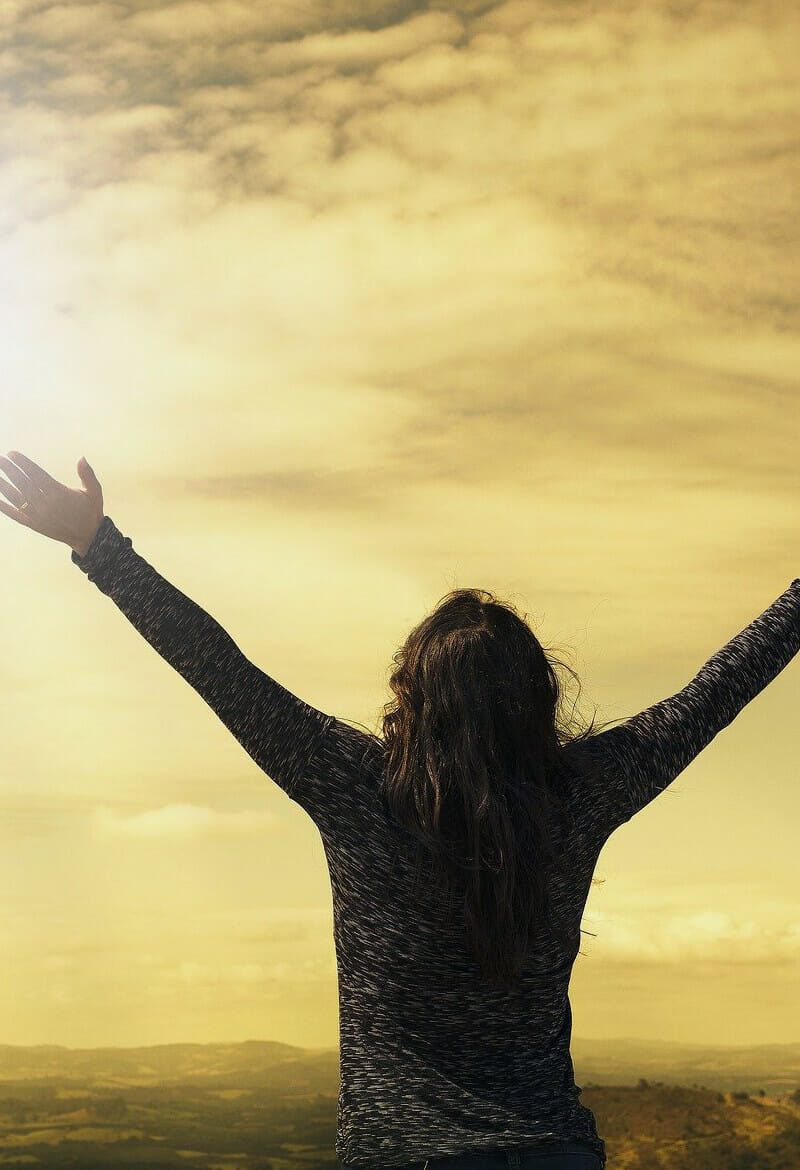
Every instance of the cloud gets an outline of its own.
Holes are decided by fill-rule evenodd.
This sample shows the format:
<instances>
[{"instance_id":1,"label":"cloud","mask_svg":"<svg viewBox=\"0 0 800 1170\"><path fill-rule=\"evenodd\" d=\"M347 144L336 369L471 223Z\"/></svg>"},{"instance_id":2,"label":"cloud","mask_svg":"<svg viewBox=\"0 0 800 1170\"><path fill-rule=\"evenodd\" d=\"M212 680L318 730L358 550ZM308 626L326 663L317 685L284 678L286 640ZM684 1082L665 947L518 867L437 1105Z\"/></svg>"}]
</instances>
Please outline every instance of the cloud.
<instances>
[{"instance_id":1,"label":"cloud","mask_svg":"<svg viewBox=\"0 0 800 1170\"><path fill-rule=\"evenodd\" d=\"M463 34L463 25L453 14L437 11L419 14L376 30L356 29L339 34L319 33L271 47L265 59L265 65L295 66L313 62L333 64L339 67L373 66L385 60L402 58L426 44L457 41Z\"/></svg>"},{"instance_id":2,"label":"cloud","mask_svg":"<svg viewBox=\"0 0 800 1170\"><path fill-rule=\"evenodd\" d=\"M270 812L246 810L236 811L220 811L212 808L190 804L174 803L165 806L127 815L105 806L99 806L94 810L93 827L101 837L122 837L138 839L183 838L256 835L273 831L277 820Z\"/></svg>"},{"instance_id":3,"label":"cloud","mask_svg":"<svg viewBox=\"0 0 800 1170\"><path fill-rule=\"evenodd\" d=\"M688 876L683 889L668 880L644 887L621 877L615 880L613 889L599 895L615 903L606 907L590 906L583 925L591 934L582 937L581 949L601 961L655 965L686 964L693 970L721 965L752 966L777 966L796 963L800 956L800 919L795 902L774 898L768 885L755 879L749 882L701 880Z\"/></svg>"},{"instance_id":4,"label":"cloud","mask_svg":"<svg viewBox=\"0 0 800 1170\"><path fill-rule=\"evenodd\" d=\"M517 81L516 72L510 47L504 37L485 34L474 37L468 51L448 43L429 46L398 61L382 65L375 73L376 81L405 96L420 101L435 99L450 91L469 88L474 91L475 86L494 87L506 80Z\"/></svg>"},{"instance_id":5,"label":"cloud","mask_svg":"<svg viewBox=\"0 0 800 1170\"><path fill-rule=\"evenodd\" d=\"M800 919L786 922L780 929L770 929L763 921L712 910L642 922L618 916L594 915L592 930L598 934L590 948L604 960L614 962L635 961L658 965L670 963L768 965L797 962L800 957Z\"/></svg>"},{"instance_id":6,"label":"cloud","mask_svg":"<svg viewBox=\"0 0 800 1170\"><path fill-rule=\"evenodd\" d=\"M160 972L152 990L152 994L169 994L178 986L186 984L211 990L227 986L244 989L255 986L267 988L275 984L287 984L294 987L300 983L327 984L336 979L337 971L335 957L328 951L324 956L307 958L296 962L248 963L223 964L183 961L171 968Z\"/></svg>"},{"instance_id":7,"label":"cloud","mask_svg":"<svg viewBox=\"0 0 800 1170\"><path fill-rule=\"evenodd\" d=\"M228 939L230 946L236 943L261 946L267 943L271 946L327 940L330 936L333 924L331 907L277 906L229 910L214 917L215 928Z\"/></svg>"}]
</instances>

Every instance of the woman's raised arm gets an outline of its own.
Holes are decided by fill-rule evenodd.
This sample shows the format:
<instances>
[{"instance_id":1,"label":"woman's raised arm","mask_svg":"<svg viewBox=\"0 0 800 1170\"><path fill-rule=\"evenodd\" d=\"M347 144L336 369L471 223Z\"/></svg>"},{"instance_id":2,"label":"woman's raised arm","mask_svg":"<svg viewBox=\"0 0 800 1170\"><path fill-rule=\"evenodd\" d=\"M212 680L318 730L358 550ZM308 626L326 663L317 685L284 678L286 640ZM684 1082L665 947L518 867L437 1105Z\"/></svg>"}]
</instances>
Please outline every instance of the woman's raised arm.
<instances>
[{"instance_id":1,"label":"woman's raised arm","mask_svg":"<svg viewBox=\"0 0 800 1170\"><path fill-rule=\"evenodd\" d=\"M714 653L684 687L613 727L588 738L583 745L594 764L594 778L585 793L587 819L594 824L602 841L657 797L724 728L787 666L800 649L800 577L796 579L759 615Z\"/></svg>"},{"instance_id":2,"label":"woman's raised arm","mask_svg":"<svg viewBox=\"0 0 800 1170\"><path fill-rule=\"evenodd\" d=\"M306 703L249 660L221 625L208 613L155 570L133 547L130 536L124 536L107 514L83 557L72 551L71 559L103 593L109 596L137 630L170 665L197 691L263 771L288 792L294 792L333 718Z\"/></svg>"}]
</instances>

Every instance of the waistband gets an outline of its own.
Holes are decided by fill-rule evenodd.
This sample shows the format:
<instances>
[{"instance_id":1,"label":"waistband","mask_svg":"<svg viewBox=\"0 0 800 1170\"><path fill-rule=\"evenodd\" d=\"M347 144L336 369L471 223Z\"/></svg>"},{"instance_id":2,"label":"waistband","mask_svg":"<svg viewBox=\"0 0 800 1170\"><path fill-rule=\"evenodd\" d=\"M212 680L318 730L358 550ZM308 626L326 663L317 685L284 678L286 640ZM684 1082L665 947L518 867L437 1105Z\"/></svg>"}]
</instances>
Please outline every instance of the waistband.
<instances>
[{"instance_id":1,"label":"waistband","mask_svg":"<svg viewBox=\"0 0 800 1170\"><path fill-rule=\"evenodd\" d=\"M596 1159L598 1167L605 1169L605 1164L596 1148L588 1142L578 1139L544 1141L529 1145L514 1147L498 1147L449 1155L435 1155L396 1167L391 1170L446 1170L450 1167L466 1170L471 1166L486 1166L488 1161L496 1162L498 1170L503 1170L507 1167L517 1170L520 1166L520 1160L526 1157L565 1154L584 1154ZM342 1170L349 1170L346 1166Z\"/></svg>"}]
</instances>

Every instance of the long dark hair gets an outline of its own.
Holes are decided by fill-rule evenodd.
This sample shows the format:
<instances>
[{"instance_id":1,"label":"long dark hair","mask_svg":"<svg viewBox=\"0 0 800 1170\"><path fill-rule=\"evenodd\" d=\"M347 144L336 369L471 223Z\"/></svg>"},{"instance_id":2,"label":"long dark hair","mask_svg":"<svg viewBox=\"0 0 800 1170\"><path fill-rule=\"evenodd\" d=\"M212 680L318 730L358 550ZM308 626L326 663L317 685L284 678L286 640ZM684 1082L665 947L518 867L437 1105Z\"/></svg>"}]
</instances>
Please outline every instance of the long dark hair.
<instances>
[{"instance_id":1,"label":"long dark hair","mask_svg":"<svg viewBox=\"0 0 800 1170\"><path fill-rule=\"evenodd\" d=\"M517 979L538 923L547 921L552 934L566 943L563 928L552 918L546 873L555 858L554 825L557 817L570 815L561 787L563 744L592 735L596 721L576 731L574 703L570 718L563 716L564 689L555 666L566 669L581 687L574 670L545 649L512 603L501 601L488 590L463 588L450 590L410 633L394 657L389 683L394 696L382 709L385 768L381 782L384 802L394 818L417 839L415 889L425 870L422 854L439 870L440 888L451 908L458 893L464 907L468 943L484 982L495 989L509 989Z\"/></svg>"}]
</instances>

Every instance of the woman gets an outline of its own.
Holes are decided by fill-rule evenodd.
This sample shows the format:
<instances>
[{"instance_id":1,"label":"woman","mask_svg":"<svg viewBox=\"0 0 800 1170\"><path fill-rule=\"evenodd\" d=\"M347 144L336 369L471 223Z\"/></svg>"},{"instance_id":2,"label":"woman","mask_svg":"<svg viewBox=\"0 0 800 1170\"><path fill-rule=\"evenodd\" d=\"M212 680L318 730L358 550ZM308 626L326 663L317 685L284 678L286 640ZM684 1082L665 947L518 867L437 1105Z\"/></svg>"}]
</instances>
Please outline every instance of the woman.
<instances>
[{"instance_id":1,"label":"woman","mask_svg":"<svg viewBox=\"0 0 800 1170\"><path fill-rule=\"evenodd\" d=\"M101 486L84 458L77 465L83 489L68 489L21 453L0 461L5 515L72 548L71 559L203 698L265 773L314 819L323 840L332 884L340 1011L340 1077L335 1150L344 1170L383 1167L446 1170L602 1170L607 1154L590 1109L581 1103L570 1057L571 1011L567 985L580 942L580 921L598 855L611 833L656 798L800 649L800 577L710 659L682 690L608 730L569 734L559 721L559 677L527 623L483 590L455 590L412 632L395 658L381 739L307 704L249 661L217 622L152 568L105 513Z\"/></svg>"}]
</instances>

